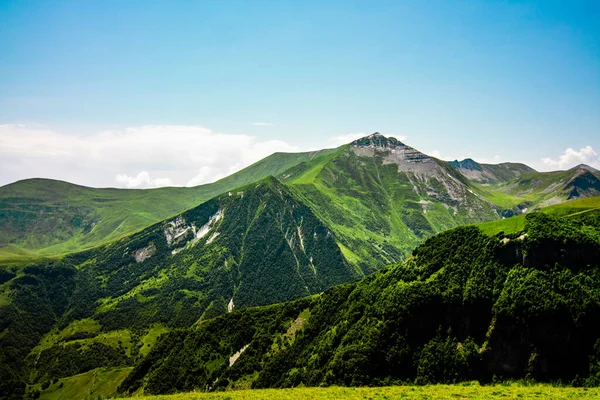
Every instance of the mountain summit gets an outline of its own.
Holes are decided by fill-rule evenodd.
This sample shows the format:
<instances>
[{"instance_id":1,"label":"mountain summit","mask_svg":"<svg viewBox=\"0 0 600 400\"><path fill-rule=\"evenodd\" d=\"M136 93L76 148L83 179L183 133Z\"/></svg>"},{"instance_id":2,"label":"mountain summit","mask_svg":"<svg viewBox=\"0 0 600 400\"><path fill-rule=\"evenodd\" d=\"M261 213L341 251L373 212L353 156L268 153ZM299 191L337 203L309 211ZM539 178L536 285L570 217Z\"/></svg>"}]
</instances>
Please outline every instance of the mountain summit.
<instances>
[{"instance_id":1,"label":"mountain summit","mask_svg":"<svg viewBox=\"0 0 600 400\"><path fill-rule=\"evenodd\" d=\"M598 170L586 164L580 164L570 169L571 170L585 170L594 173L599 172Z\"/></svg>"},{"instance_id":2,"label":"mountain summit","mask_svg":"<svg viewBox=\"0 0 600 400\"><path fill-rule=\"evenodd\" d=\"M404 144L393 137L387 137L377 132L368 136L354 141L350 145L353 152L360 157L370 157L379 156L383 157L383 164L396 164L399 171L407 171L424 173L428 174L435 170L438 165L435 159L411 147Z\"/></svg>"},{"instance_id":3,"label":"mountain summit","mask_svg":"<svg viewBox=\"0 0 600 400\"><path fill-rule=\"evenodd\" d=\"M408 147L393 137L387 137L378 132L372 134L356 140L350 143L352 145L350 146L361 147L391 148L399 147L401 146Z\"/></svg>"},{"instance_id":4,"label":"mountain summit","mask_svg":"<svg viewBox=\"0 0 600 400\"><path fill-rule=\"evenodd\" d=\"M483 170L481 165L470 158L467 158L459 162L458 160L451 161L448 163L456 168L473 171L479 171Z\"/></svg>"}]
</instances>

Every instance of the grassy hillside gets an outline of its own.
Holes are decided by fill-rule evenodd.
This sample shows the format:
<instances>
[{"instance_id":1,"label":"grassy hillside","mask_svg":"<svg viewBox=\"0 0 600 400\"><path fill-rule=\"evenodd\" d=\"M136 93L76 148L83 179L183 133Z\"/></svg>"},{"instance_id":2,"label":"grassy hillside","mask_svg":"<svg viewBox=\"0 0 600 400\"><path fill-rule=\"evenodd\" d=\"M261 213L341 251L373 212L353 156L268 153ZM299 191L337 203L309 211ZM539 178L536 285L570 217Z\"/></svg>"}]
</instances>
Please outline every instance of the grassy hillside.
<instances>
[{"instance_id":1,"label":"grassy hillside","mask_svg":"<svg viewBox=\"0 0 600 400\"><path fill-rule=\"evenodd\" d=\"M190 188L174 187L142 190L126 189L95 189L47 179L29 179L0 187L0 261L29 260L38 256L53 256L88 249L124 236L189 209L217 195L259 180L271 175L277 175L293 166L330 152L330 149L316 152L296 153L276 153L234 174L214 183Z\"/></svg>"},{"instance_id":2,"label":"grassy hillside","mask_svg":"<svg viewBox=\"0 0 600 400\"><path fill-rule=\"evenodd\" d=\"M168 333L135 368L120 388L133 393L143 388L145 393L167 393L178 391L231 389L241 387L266 388L331 385L373 385L445 383L521 379L591 385L600 385L600 334L596 328L600 322L600 211L595 210L566 218L544 213L529 214L526 218L524 236L487 236L476 227L462 227L435 236L416 249L412 258L405 263L387 268L356 283L337 286L320 295L280 305L242 310L203 323L191 329ZM241 352L233 364L230 357Z\"/></svg>"},{"instance_id":3,"label":"grassy hillside","mask_svg":"<svg viewBox=\"0 0 600 400\"><path fill-rule=\"evenodd\" d=\"M418 244L431 235L462 224L497 219L496 206L476 195L465 178L446 163L427 156L393 139L374 134L312 161L299 164L278 177L292 186L321 220L331 227L347 259L368 273L388 264L404 260Z\"/></svg>"},{"instance_id":4,"label":"grassy hillside","mask_svg":"<svg viewBox=\"0 0 600 400\"><path fill-rule=\"evenodd\" d=\"M482 196L506 210L505 216L508 216L551 205L557 204L574 199L600 196L600 174L596 171L591 171L586 167L579 166L567 171L545 172L533 172L520 175L517 179L507 182L491 185L477 185L478 191Z\"/></svg>"},{"instance_id":5,"label":"grassy hillside","mask_svg":"<svg viewBox=\"0 0 600 400\"><path fill-rule=\"evenodd\" d=\"M591 366L576 355L571 365L581 379L562 370L548 375L547 343L529 331L529 351L510 341L515 333L508 326L495 331L498 321L519 325L527 318L513 313L526 305L514 290L502 298L513 272L518 285L557 292L545 310L581 339L582 348L560 342L574 354L590 354L592 336L587 330L597 303L594 272L598 238L598 198L575 200L536 213L433 236L438 232L460 225L496 219L505 207L518 209L548 196L587 196L595 193L595 173L582 168L550 175L520 174L517 179L498 185L476 185L452 165L427 156L391 138L375 134L331 151L293 155L277 154L211 187L224 193L189 210L85 252L58 257L55 250L66 244L100 243L120 230L109 230L103 238L89 239L108 226L79 218L86 212L60 203L71 198L74 204L93 204L115 203L104 210L117 210L129 201L162 204L170 190L192 191L199 188L171 188L148 191L126 191L84 188L64 183L50 185L43 194L48 203L35 209L32 201L9 196L4 199L15 211L2 222L10 228L24 222L24 227L65 235L63 244L31 250L12 243L2 250L13 257L0 272L0 390L20 397L23 391L60 394L68 390L111 392L116 388L94 378L116 374L127 391L167 392L177 390L334 384L343 385L443 382L472 379L488 382L493 376L593 383ZM351 281L408 258L408 262L372 275L357 284L350 284L295 302L263 308L250 307L278 303L321 292L334 285ZM233 190L223 188L274 170L285 185L271 177ZM586 287L587 303L574 304L571 287ZM74 226L86 232L70 240L68 230ZM505 369L496 360L514 356ZM584 262L575 267L570 258ZM151 196L135 200L134 194ZM274 370L285 374L276 379ZM533 319L528 324L548 322ZM379 371L395 371L383 376ZM532 269L547 275L534 275Z\"/></svg>"},{"instance_id":6,"label":"grassy hillside","mask_svg":"<svg viewBox=\"0 0 600 400\"><path fill-rule=\"evenodd\" d=\"M39 399L44 400L78 399L85 400L95 400L110 397L116 390L132 368L101 369L92 370L85 373L66 378L58 379L54 382L50 383L44 388L40 385L31 388L32 396L36 397L37 393L41 392Z\"/></svg>"},{"instance_id":7,"label":"grassy hillside","mask_svg":"<svg viewBox=\"0 0 600 400\"><path fill-rule=\"evenodd\" d=\"M337 249L338 268L331 255L336 253L336 241L289 189L271 178L215 200L119 242L46 265L7 268L0 272L0 369L2 392L21 397L23 389L50 398L76 392L114 393L117 384L101 377L115 376L123 381L120 391L159 393L174 391L310 385L347 385L449 382L466 380L527 379L595 384L595 325L600 309L596 273L600 256L600 215L595 198L569 202L549 212L526 215L523 232L489 236L472 227L458 228L428 239L406 263L389 267L356 283L345 284L301 300L262 307L243 307L285 300L273 296L320 292L328 286L356 277ZM230 239L242 235L241 247Z\"/></svg>"}]
</instances>

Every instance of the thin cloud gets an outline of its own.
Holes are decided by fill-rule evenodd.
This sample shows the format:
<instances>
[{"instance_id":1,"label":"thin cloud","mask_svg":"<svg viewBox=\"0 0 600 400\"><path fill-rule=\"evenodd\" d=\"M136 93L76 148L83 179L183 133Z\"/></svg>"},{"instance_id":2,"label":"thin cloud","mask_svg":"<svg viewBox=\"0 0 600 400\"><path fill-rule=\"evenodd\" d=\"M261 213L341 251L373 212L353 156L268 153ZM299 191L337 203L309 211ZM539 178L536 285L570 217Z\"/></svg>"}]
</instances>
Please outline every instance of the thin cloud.
<instances>
[{"instance_id":1,"label":"thin cloud","mask_svg":"<svg viewBox=\"0 0 600 400\"><path fill-rule=\"evenodd\" d=\"M251 135L218 133L201 126L186 126L154 125L134 127L118 130L100 132L86 136L66 134L48 129L42 129L16 125L0 125L0 185L27 178L38 177L58 179L94 187L106 187L147 188L151 187L195 185L209 183L239 170L275 152L296 152L302 149L279 140L260 140Z\"/></svg>"},{"instance_id":2,"label":"thin cloud","mask_svg":"<svg viewBox=\"0 0 600 400\"><path fill-rule=\"evenodd\" d=\"M336 147L346 144L363 137L368 136L368 134L364 133L349 133L349 134L334 136L335 137L330 137L328 140L331 146Z\"/></svg>"},{"instance_id":3,"label":"thin cloud","mask_svg":"<svg viewBox=\"0 0 600 400\"><path fill-rule=\"evenodd\" d=\"M255 122L251 123L252 125L257 126L272 126L276 125L274 123L264 122Z\"/></svg>"},{"instance_id":4,"label":"thin cloud","mask_svg":"<svg viewBox=\"0 0 600 400\"><path fill-rule=\"evenodd\" d=\"M580 164L586 164L596 168L600 168L600 158L597 153L592 147L588 145L577 151L571 148L567 148L563 153L555 159L548 157L540 159L544 165L549 167L563 169L568 169Z\"/></svg>"}]
</instances>

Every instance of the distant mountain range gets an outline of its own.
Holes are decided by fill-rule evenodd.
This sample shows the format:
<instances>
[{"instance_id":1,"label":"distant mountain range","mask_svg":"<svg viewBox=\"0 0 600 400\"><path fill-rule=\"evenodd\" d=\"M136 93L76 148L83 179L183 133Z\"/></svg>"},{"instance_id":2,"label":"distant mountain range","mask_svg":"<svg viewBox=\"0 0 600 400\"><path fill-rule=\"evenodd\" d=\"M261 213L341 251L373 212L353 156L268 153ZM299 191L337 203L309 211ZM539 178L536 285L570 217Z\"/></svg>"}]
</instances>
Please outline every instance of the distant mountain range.
<instances>
[{"instance_id":1,"label":"distant mountain range","mask_svg":"<svg viewBox=\"0 0 600 400\"><path fill-rule=\"evenodd\" d=\"M168 188L145 190L92 189L63 182L39 179L22 181L0 188L0 332L0 391L21 396L24 387L42 391L47 383L104 368L121 377L112 379L111 389L145 358L161 333L205 324L216 317L252 307L279 303L321 293L333 286L358 280L390 264L404 262L420 244L442 231L462 225L491 221L486 230L498 230L503 217L526 213L547 205L600 195L599 172L583 165L568 171L540 173L522 164L479 164L472 160L446 162L426 155L396 140L376 133L335 149L295 154L276 153L217 183L191 188ZM522 230L523 219L503 228L505 232ZM216 375L205 383L215 385Z\"/></svg>"},{"instance_id":2,"label":"distant mountain range","mask_svg":"<svg viewBox=\"0 0 600 400\"><path fill-rule=\"evenodd\" d=\"M189 188L171 187L144 190L134 189L91 188L48 179L28 179L0 187L0 259L18 260L41 256L53 256L87 249L117 239L203 203L213 197L272 175L276 175L299 163L328 153L329 150L294 154L290 153L276 153L237 173L211 184Z\"/></svg>"},{"instance_id":3,"label":"distant mountain range","mask_svg":"<svg viewBox=\"0 0 600 400\"><path fill-rule=\"evenodd\" d=\"M376 133L338 148L306 153L276 153L216 183L189 188L171 187L145 190L88 188L63 182L43 179L29 179L0 187L0 262L51 257L92 248L125 236L194 207L220 194L268 177L273 176L291 188L334 233L344 255L350 262L365 271L371 271L386 263L400 261L424 238L448 228L462 224L496 219L576 198L600 195L600 173L592 168L582 165L567 171L541 173L519 163L480 164L472 160L445 162L426 155L394 139ZM367 248L362 245L365 240L373 245Z\"/></svg>"}]
</instances>

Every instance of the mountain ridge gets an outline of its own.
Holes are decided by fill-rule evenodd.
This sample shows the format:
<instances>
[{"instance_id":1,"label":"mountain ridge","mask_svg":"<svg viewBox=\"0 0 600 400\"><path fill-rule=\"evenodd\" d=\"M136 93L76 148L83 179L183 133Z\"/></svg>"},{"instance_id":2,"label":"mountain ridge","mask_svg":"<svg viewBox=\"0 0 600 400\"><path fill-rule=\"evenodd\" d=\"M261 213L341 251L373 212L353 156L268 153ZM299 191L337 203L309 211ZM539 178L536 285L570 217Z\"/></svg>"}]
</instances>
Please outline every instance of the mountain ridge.
<instances>
[{"instance_id":1,"label":"mountain ridge","mask_svg":"<svg viewBox=\"0 0 600 400\"><path fill-rule=\"evenodd\" d=\"M143 189L92 188L61 181L38 178L24 180L0 187L0 260L15 261L42 256L54 256L87 249L106 243L132 233L191 208L219 194L281 172L298 163L326 154L331 150L322 150L304 153L276 153L214 183L190 188L174 187Z\"/></svg>"},{"instance_id":2,"label":"mountain ridge","mask_svg":"<svg viewBox=\"0 0 600 400\"><path fill-rule=\"evenodd\" d=\"M0 187L0 262L35 260L41 256L51 258L74 251L80 251L120 238L161 220L177 214L217 195L271 175L300 189L304 183L311 183L328 162L320 162L349 149L362 161L378 159L384 169L390 164L396 164L399 173L418 174L406 182L418 196L413 200L420 205L422 216L417 216L413 203L405 203L412 211L401 211L416 230L405 234L420 237L426 232L434 233L456 225L451 216L429 214L429 196L437 197L447 207L456 208L452 201L460 202L474 194L479 200L468 200L481 203L480 210L488 209L486 218L490 219L522 213L538 207L598 193L593 168L585 166L579 166L563 173L541 173L519 163L480 164L471 159L447 162L429 156L393 138L374 133L337 148L303 153L276 153L234 174L212 184L189 188L125 189L98 189L56 181L33 178ZM406 255L421 240L413 236L405 252ZM593 174L573 181L569 178L585 170ZM307 176L306 165L321 165ZM399 261L400 253L387 258L386 262ZM390 191L379 196L389 203ZM439 188L431 186L432 182L442 183ZM380 191L382 184L370 185ZM380 177L375 176L368 179L377 181ZM309 188L308 197L315 191ZM340 174L330 169L329 174ZM353 257L348 247L347 256ZM317 199L313 199L313 204L318 205ZM298 178L300 171L305 176Z\"/></svg>"},{"instance_id":3,"label":"mountain ridge","mask_svg":"<svg viewBox=\"0 0 600 400\"><path fill-rule=\"evenodd\" d=\"M355 162L375 165L368 179L371 188L382 193L376 196L385 203L374 199L368 207L393 202L394 194L403 185L411 187L417 196L404 192L414 203L406 202L397 218L407 220L409 231L401 228L409 238L403 254L408 254L420 241L421 236L434 233L459 224L503 217L572 199L597 195L600 191L596 179L600 174L591 167L582 165L563 172L539 172L519 163L480 164L471 159L447 162L429 156L395 139L376 132L338 148L302 153L276 153L214 183L191 188L123 189L98 189L57 181L34 178L0 187L0 262L33 262L40 257L53 257L94 247L128 235L154 223L177 214L217 195L271 175L301 190L308 189L304 196L310 197L318 187L305 185L314 181L330 158L349 150L356 156ZM406 182L389 188L391 177L385 184L378 182L388 165L397 165L397 173L406 174ZM454 216L436 211L428 215L433 198L453 213L472 213L463 221L453 222ZM347 165L342 172L337 166L328 171L331 177L348 175L350 169L364 177L366 172ZM345 190L345 196L361 196L360 185L368 182L351 178L347 183L356 187L354 191ZM403 256L396 252L384 262L398 262ZM352 255L351 247L346 246L346 256L359 260L364 257ZM344 193L332 189L326 198L330 199ZM319 200L305 198L316 207L323 203ZM464 211L459 211L456 204L468 204ZM327 186L336 185L329 178L324 177ZM336 211L336 222L341 216L340 211ZM378 245L387 246L383 238ZM592 174L574 179L586 172Z\"/></svg>"},{"instance_id":4,"label":"mountain ridge","mask_svg":"<svg viewBox=\"0 0 600 400\"><path fill-rule=\"evenodd\" d=\"M197 206L95 248L27 266L15 263L0 269L0 347L15 352L0 351L0 379L2 390L19 392L25 383L31 388L97 368L125 368L150 356L157 337L164 332L201 327L212 318L311 295L319 297L327 288L367 276L367 281L386 265L413 260L415 248L450 227L498 219L501 208L485 196L504 194L509 204L523 205L523 199L544 199L564 194L564 184L570 182L577 191L595 174L588 171L525 174L512 181L494 186L473 183L451 164L423 154L397 141L375 135L354 145L350 144L313 156L281 156L279 167L269 161L259 174L276 169L279 173L217 195ZM577 196L591 195L593 186ZM516 195L505 194L502 190L516 190ZM248 343L239 343L236 353ZM509 244L517 237L508 235Z\"/></svg>"},{"instance_id":5,"label":"mountain ridge","mask_svg":"<svg viewBox=\"0 0 600 400\"><path fill-rule=\"evenodd\" d=\"M121 385L120 391L130 394L140 389L154 394L196 390L225 390L250 381L252 388L277 388L330 385L355 386L373 385L455 383L474 380L484 383L499 380L527 379L544 382L568 382L574 385L599 385L596 374L600 370L597 326L600 303L595 279L600 251L600 215L597 198L589 212L555 216L544 212L528 214L523 229L509 235L485 235L476 227L460 227L435 236L417 248L410 260L403 264L390 266L357 282L337 286L319 295L280 305L244 310L209 321L204 325L166 335L145 360L141 361ZM232 365L226 359L241 348L247 349ZM582 285L582 291L569 289L571 284Z\"/></svg>"}]
</instances>

